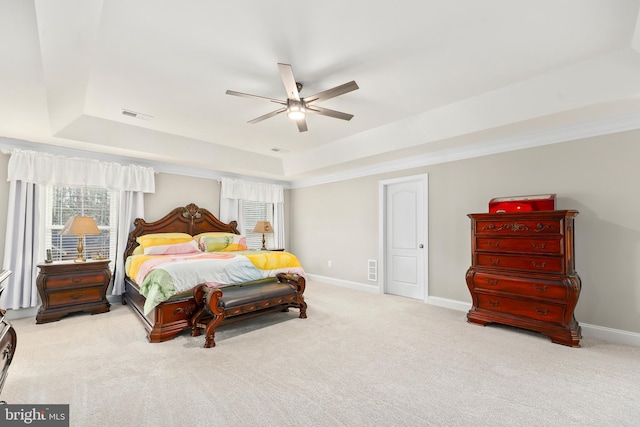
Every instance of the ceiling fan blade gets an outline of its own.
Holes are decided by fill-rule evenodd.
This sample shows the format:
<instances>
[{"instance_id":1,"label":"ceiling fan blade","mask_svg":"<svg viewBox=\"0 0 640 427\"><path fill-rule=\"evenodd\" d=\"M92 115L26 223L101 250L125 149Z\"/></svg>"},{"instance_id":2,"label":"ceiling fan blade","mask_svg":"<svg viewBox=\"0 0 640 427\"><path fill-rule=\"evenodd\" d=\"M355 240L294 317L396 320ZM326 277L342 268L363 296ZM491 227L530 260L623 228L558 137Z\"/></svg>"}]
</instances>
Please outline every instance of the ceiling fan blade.
<instances>
[{"instance_id":1,"label":"ceiling fan blade","mask_svg":"<svg viewBox=\"0 0 640 427\"><path fill-rule=\"evenodd\" d=\"M359 87L354 80L353 81L343 84L308 97L304 97L305 103L309 104L328 99L359 89Z\"/></svg>"},{"instance_id":2,"label":"ceiling fan blade","mask_svg":"<svg viewBox=\"0 0 640 427\"><path fill-rule=\"evenodd\" d=\"M289 99L293 99L300 102L300 96L298 91L296 82L291 65L287 64L278 63L278 65L282 81L287 92L287 96Z\"/></svg>"},{"instance_id":3,"label":"ceiling fan blade","mask_svg":"<svg viewBox=\"0 0 640 427\"><path fill-rule=\"evenodd\" d=\"M307 111L335 118L350 121L353 117L353 115L321 107L313 105L309 106L307 106Z\"/></svg>"},{"instance_id":4,"label":"ceiling fan blade","mask_svg":"<svg viewBox=\"0 0 640 427\"><path fill-rule=\"evenodd\" d=\"M260 122L274 116L283 112L286 111L286 108L282 108L277 110L276 110L259 117L256 118L252 120L248 121L248 123L253 124Z\"/></svg>"},{"instance_id":5,"label":"ceiling fan blade","mask_svg":"<svg viewBox=\"0 0 640 427\"><path fill-rule=\"evenodd\" d=\"M288 104L287 103L286 101L270 98L261 96L248 94L240 92L230 90L226 90L226 94L231 95L243 97L262 99L272 102L284 105Z\"/></svg>"},{"instance_id":6,"label":"ceiling fan blade","mask_svg":"<svg viewBox=\"0 0 640 427\"><path fill-rule=\"evenodd\" d=\"M299 120L296 120L296 124L297 124L299 132L305 132L308 130L307 126L306 119L303 118Z\"/></svg>"}]
</instances>

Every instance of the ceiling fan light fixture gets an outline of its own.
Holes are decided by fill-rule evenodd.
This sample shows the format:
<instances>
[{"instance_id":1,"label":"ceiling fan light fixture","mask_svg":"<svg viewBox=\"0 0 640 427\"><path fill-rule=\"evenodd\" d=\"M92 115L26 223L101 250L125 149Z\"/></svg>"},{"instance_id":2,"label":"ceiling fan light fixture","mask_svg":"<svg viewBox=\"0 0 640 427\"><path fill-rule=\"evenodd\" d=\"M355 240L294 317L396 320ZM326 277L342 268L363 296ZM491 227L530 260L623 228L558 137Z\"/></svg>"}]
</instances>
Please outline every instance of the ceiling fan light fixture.
<instances>
[{"instance_id":1,"label":"ceiling fan light fixture","mask_svg":"<svg viewBox=\"0 0 640 427\"><path fill-rule=\"evenodd\" d=\"M296 120L300 120L305 118L306 112L305 108L302 103L298 102L291 102L290 100L287 110L287 114L290 119Z\"/></svg>"}]
</instances>

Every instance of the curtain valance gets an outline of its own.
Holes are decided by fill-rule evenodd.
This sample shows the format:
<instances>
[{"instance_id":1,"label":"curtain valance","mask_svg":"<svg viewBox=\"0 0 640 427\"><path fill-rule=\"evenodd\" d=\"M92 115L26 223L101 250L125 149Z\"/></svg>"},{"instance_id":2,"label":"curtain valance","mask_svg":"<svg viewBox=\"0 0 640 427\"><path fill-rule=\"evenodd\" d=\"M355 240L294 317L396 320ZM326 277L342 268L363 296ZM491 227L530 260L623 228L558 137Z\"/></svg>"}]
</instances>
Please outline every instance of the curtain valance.
<instances>
[{"instance_id":1,"label":"curtain valance","mask_svg":"<svg viewBox=\"0 0 640 427\"><path fill-rule=\"evenodd\" d=\"M224 177L220 179L222 183L221 190L221 198L262 202L267 203L284 203L284 195L283 189L282 185L249 182Z\"/></svg>"},{"instance_id":2,"label":"curtain valance","mask_svg":"<svg viewBox=\"0 0 640 427\"><path fill-rule=\"evenodd\" d=\"M75 158L23 150L13 150L8 165L8 181L20 181L34 183L43 185L50 184L73 186L86 186L106 188L123 191L136 191L148 193L155 193L155 185L153 168L134 165L122 165L115 163L79 158Z\"/></svg>"}]
</instances>

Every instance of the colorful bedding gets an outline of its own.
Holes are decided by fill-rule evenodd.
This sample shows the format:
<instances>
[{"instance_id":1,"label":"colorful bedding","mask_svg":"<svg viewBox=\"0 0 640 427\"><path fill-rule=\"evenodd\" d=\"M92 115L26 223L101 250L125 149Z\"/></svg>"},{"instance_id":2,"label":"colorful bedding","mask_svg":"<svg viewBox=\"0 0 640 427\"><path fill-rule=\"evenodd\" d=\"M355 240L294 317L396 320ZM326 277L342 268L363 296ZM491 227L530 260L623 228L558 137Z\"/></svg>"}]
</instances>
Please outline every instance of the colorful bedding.
<instances>
[{"instance_id":1,"label":"colorful bedding","mask_svg":"<svg viewBox=\"0 0 640 427\"><path fill-rule=\"evenodd\" d=\"M280 251L239 251L237 252L203 252L173 255L147 255L141 254L129 256L126 263L126 270L127 276L135 280L140 288L140 292L146 299L144 309L145 314L149 313L154 307L175 295L189 290L199 284L205 283L211 286L220 287L241 284L275 276L279 273L293 273L306 276L298 259L291 253Z\"/></svg>"}]
</instances>

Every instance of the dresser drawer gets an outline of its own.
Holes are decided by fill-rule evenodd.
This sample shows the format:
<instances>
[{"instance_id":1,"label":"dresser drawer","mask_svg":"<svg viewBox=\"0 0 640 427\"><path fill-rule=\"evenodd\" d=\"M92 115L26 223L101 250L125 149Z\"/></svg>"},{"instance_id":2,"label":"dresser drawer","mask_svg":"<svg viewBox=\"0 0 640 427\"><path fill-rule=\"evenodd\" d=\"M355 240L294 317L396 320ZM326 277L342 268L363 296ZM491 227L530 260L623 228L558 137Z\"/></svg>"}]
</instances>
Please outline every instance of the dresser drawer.
<instances>
[{"instance_id":1,"label":"dresser drawer","mask_svg":"<svg viewBox=\"0 0 640 427\"><path fill-rule=\"evenodd\" d=\"M550 219L523 219L522 220L504 219L505 220L495 219L485 219L476 221L475 226L475 233L479 235L511 235L515 236L532 235L556 235L560 234L563 226L562 220Z\"/></svg>"},{"instance_id":2,"label":"dresser drawer","mask_svg":"<svg viewBox=\"0 0 640 427\"><path fill-rule=\"evenodd\" d=\"M499 296L478 293L478 308L485 310L547 322L561 323L564 316L565 306L563 305L531 300L522 300Z\"/></svg>"},{"instance_id":3,"label":"dresser drawer","mask_svg":"<svg viewBox=\"0 0 640 427\"><path fill-rule=\"evenodd\" d=\"M50 307L80 303L95 302L102 301L102 297L103 287L94 287L92 288L85 288L73 290L68 290L57 292L52 292L48 294L49 302Z\"/></svg>"},{"instance_id":4,"label":"dresser drawer","mask_svg":"<svg viewBox=\"0 0 640 427\"><path fill-rule=\"evenodd\" d=\"M566 301L568 289L565 285L534 279L519 278L511 276L503 276L485 273L476 273L473 278L474 288L480 292L485 291L510 293L537 298L555 300L562 302Z\"/></svg>"},{"instance_id":5,"label":"dresser drawer","mask_svg":"<svg viewBox=\"0 0 640 427\"><path fill-rule=\"evenodd\" d=\"M494 253L477 253L475 256L477 266L493 268L494 269L507 269L561 274L565 274L565 267L563 259L559 257L538 257L530 255L517 255Z\"/></svg>"},{"instance_id":6,"label":"dresser drawer","mask_svg":"<svg viewBox=\"0 0 640 427\"><path fill-rule=\"evenodd\" d=\"M540 239L493 238L489 237L477 237L475 246L477 251L486 252L508 252L531 253L537 253L557 255L562 254L563 242L563 238L552 238L552 237Z\"/></svg>"},{"instance_id":7,"label":"dresser drawer","mask_svg":"<svg viewBox=\"0 0 640 427\"><path fill-rule=\"evenodd\" d=\"M105 282L105 274L101 271L98 271L89 273L73 275L49 275L46 279L46 288L50 290L74 287L97 285L101 284Z\"/></svg>"}]
</instances>

